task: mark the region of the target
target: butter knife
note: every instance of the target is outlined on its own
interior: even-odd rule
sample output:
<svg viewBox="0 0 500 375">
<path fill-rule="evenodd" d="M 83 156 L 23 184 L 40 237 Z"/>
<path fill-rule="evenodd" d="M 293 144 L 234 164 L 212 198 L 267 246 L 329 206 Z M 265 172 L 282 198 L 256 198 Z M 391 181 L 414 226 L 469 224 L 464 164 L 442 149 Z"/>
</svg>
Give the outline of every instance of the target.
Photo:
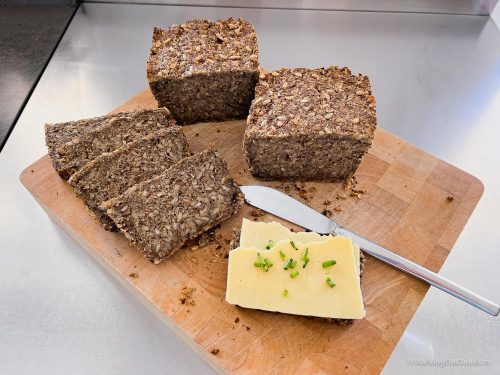
<svg viewBox="0 0 500 375">
<path fill-rule="evenodd" d="M 354 243 L 358 243 L 362 250 L 374 257 L 419 279 L 460 299 L 493 316 L 498 316 L 500 309 L 498 305 L 423 267 L 357 234 L 342 227 L 327 217 L 295 199 L 275 189 L 262 186 L 241 186 L 247 203 L 302 227 L 321 234 L 331 234 L 351 237 Z"/>
</svg>

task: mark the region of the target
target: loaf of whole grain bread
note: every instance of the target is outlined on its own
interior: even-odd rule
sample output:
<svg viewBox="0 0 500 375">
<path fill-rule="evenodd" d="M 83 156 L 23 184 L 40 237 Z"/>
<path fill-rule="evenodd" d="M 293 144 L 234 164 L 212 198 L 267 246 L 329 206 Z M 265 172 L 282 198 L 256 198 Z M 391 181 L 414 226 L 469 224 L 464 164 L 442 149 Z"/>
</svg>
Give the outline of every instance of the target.
<svg viewBox="0 0 500 375">
<path fill-rule="evenodd" d="M 105 229 L 114 231 L 118 229 L 112 220 L 100 206 L 103 202 L 119 195 L 135 184 L 149 179 L 161 173 L 182 159 L 189 156 L 190 152 L 187 140 L 179 126 L 173 126 L 166 129 L 162 129 L 143 138 L 126 144 L 111 153 L 104 153 L 85 165 L 77 172 L 72 175 L 68 182 L 73 188 L 77 196 L 82 198 L 88 210 Z"/>
<path fill-rule="evenodd" d="M 372 145 L 376 124 L 375 99 L 372 95 L 369 78 L 363 75 L 354 75 L 346 68 L 331 67 L 324 69 L 285 68 L 274 72 L 261 75 L 247 121 L 247 126 L 244 137 L 245 156 L 251 172 L 255 176 L 267 179 L 320 180 L 336 181 L 345 179 L 356 171 L 364 155 Z"/>
<path fill-rule="evenodd" d="M 258 78 L 258 48 L 255 30 L 250 23 L 242 19 L 231 18 L 214 22 L 204 20 L 192 20 L 166 29 L 154 28 L 150 57 L 147 66 L 147 78 L 152 92 L 160 106 L 168 107 L 179 124 L 188 124 L 200 121 L 218 121 L 237 118 L 245 118 L 248 114 L 249 107 L 254 95 L 255 84 Z"/>
</svg>

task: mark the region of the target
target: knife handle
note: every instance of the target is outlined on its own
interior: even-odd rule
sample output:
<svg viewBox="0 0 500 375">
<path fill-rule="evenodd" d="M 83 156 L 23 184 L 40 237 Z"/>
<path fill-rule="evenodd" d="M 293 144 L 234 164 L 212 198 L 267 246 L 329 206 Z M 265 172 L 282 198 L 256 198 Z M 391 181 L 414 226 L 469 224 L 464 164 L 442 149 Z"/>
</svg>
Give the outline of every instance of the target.
<svg viewBox="0 0 500 375">
<path fill-rule="evenodd" d="M 352 238 L 353 242 L 358 244 L 362 250 L 376 258 L 415 277 L 420 279 L 435 287 L 444 291 L 455 297 L 460 299 L 493 316 L 498 316 L 500 309 L 499 305 L 492 302 L 427 269 L 411 261 L 392 252 L 385 248 L 343 228 L 339 228 L 334 232 L 338 235 L 347 236 Z"/>
</svg>

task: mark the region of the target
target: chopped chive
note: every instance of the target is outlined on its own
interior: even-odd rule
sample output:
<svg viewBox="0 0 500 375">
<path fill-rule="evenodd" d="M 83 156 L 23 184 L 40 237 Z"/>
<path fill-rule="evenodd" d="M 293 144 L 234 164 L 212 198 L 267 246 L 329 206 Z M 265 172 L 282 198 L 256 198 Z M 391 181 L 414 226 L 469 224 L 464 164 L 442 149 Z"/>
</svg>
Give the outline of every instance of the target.
<svg viewBox="0 0 500 375">
<path fill-rule="evenodd" d="M 284 289 L 283 294 L 284 297 L 287 297 L 288 295 L 288 290 L 286 289 Z"/>
<path fill-rule="evenodd" d="M 270 266 L 268 265 L 266 261 L 260 254 L 261 253 L 257 253 L 258 262 L 261 264 L 262 269 L 266 272 L 268 271 Z"/>
<path fill-rule="evenodd" d="M 290 240 L 290 244 L 295 250 L 299 250 L 298 249 L 295 244 L 294 241 Z"/>
<path fill-rule="evenodd" d="M 292 269 L 294 269 L 297 263 L 297 261 L 293 260 L 292 259 L 292 263 L 290 267 Z"/>
<path fill-rule="evenodd" d="M 304 269 L 307 265 L 310 259 L 309 260 L 308 253 L 308 248 L 306 248 L 304 253 L 302 257 L 303 262 L 304 261 L 303 267 Z"/>
<path fill-rule="evenodd" d="M 260 262 L 256 261 L 255 263 L 254 261 L 254 266 L 257 267 L 262 267 L 262 264 Z"/>
<path fill-rule="evenodd" d="M 299 275 L 299 272 L 297 271 L 295 271 L 291 273 L 290 276 L 292 279 L 293 279 Z"/>
<path fill-rule="evenodd" d="M 265 263 L 268 267 L 272 267 L 273 264 L 272 261 L 267 258 L 265 258 Z"/>
<path fill-rule="evenodd" d="M 304 260 L 306 260 L 308 257 L 308 248 L 306 248 L 304 253 L 301 259 Z"/>
<path fill-rule="evenodd" d="M 333 281 L 329 276 L 327 276 L 326 281 L 327 285 L 331 287 L 331 288 L 335 287 L 336 284 Z"/>
<path fill-rule="evenodd" d="M 279 253 L 280 257 L 283 261 L 285 260 L 285 256 L 286 256 L 284 252 L 281 250 L 279 250 Z"/>
<path fill-rule="evenodd" d="M 294 263 L 293 258 L 291 258 L 285 263 L 284 268 L 284 270 L 288 270 L 290 267 L 293 268 L 293 267 L 291 267 L 293 263 L 293 261 Z"/>
<path fill-rule="evenodd" d="M 271 240 L 269 240 L 265 247 L 267 250 L 271 249 L 271 248 L 273 245 L 273 241 Z"/>
<path fill-rule="evenodd" d="M 324 268 L 326 268 L 336 264 L 336 260 L 329 260 L 324 262 L 323 261 L 322 266 Z"/>
</svg>

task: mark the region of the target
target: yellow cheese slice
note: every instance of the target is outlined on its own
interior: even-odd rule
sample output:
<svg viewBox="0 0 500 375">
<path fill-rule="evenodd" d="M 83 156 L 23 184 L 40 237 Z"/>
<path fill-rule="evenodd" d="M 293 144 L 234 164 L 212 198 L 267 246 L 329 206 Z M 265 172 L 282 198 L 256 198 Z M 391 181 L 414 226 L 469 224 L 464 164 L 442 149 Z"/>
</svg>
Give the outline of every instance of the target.
<svg viewBox="0 0 500 375">
<path fill-rule="evenodd" d="M 238 305 L 242 307 L 300 315 L 334 318 L 355 319 L 360 319 L 364 317 L 365 313 L 360 286 L 358 271 L 355 260 L 351 239 L 346 237 L 334 237 L 328 236 L 319 241 L 309 242 L 306 247 L 303 243 L 296 241 L 295 245 L 299 250 L 294 249 L 289 240 L 278 241 L 269 251 L 252 247 L 240 247 L 229 252 L 229 257 L 226 299 L 228 303 Z M 273 265 L 266 273 L 263 268 L 254 266 L 258 253 L 272 262 Z M 283 266 L 290 257 L 298 261 L 294 269 L 283 270 Z M 307 246 L 309 262 L 304 269 L 301 258 Z M 327 268 L 323 268 L 322 263 L 332 259 L 336 260 L 336 264 Z M 328 276 L 337 285 L 330 287 L 326 281 Z M 285 255 L 285 262 L 280 258 L 280 249 Z M 299 273 L 294 279 L 289 276 L 295 272 Z"/>
<path fill-rule="evenodd" d="M 293 232 L 286 227 L 277 222 L 256 222 L 244 218 L 242 224 L 240 238 L 240 247 L 254 247 L 258 249 L 265 249 L 270 240 L 274 244 L 281 240 L 291 240 L 295 242 L 300 242 L 304 244 L 317 241 L 323 241 L 326 237 L 314 232 Z M 353 248 L 357 270 L 359 275 L 360 263 L 360 249 L 357 244 L 353 244 Z"/>
</svg>

